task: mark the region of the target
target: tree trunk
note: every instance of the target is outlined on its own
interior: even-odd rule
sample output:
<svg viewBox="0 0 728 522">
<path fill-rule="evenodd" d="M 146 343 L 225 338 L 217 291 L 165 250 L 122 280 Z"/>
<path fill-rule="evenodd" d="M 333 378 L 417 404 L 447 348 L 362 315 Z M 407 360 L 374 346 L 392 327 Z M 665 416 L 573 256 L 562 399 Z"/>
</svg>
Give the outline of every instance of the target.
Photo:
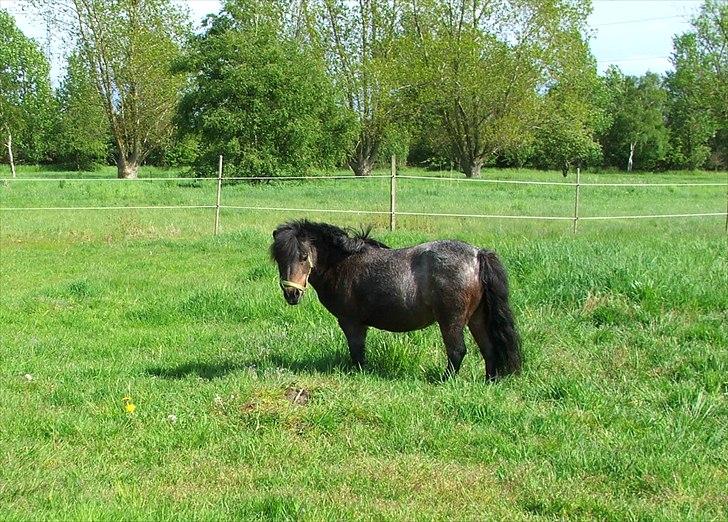
<svg viewBox="0 0 728 522">
<path fill-rule="evenodd" d="M 633 166 L 633 157 L 636 143 L 631 141 L 630 146 L 630 153 L 628 161 L 627 171 L 631 173 Z"/>
<path fill-rule="evenodd" d="M 9 160 L 12 176 L 12 178 L 16 178 L 16 172 L 12 147 L 12 134 L 8 129 L 7 145 Z"/>
<path fill-rule="evenodd" d="M 373 163 L 372 159 L 367 157 L 361 156 L 354 156 L 349 161 L 349 166 L 353 171 L 356 176 L 368 176 L 372 173 L 373 169 Z"/>
<path fill-rule="evenodd" d="M 126 158 L 125 159 L 123 155 L 119 155 L 117 162 L 117 174 L 118 178 L 123 179 L 134 179 L 138 178 L 139 162 L 137 158 Z"/>
<path fill-rule="evenodd" d="M 460 167 L 461 171 L 465 174 L 467 178 L 479 178 L 480 176 L 481 168 L 483 164 L 483 158 L 473 158 L 468 155 L 462 155 L 460 162 Z"/>
<path fill-rule="evenodd" d="M 375 147 L 366 136 L 362 136 L 353 154 L 348 161 L 350 167 L 356 176 L 368 176 L 372 173 L 374 166 Z"/>
</svg>

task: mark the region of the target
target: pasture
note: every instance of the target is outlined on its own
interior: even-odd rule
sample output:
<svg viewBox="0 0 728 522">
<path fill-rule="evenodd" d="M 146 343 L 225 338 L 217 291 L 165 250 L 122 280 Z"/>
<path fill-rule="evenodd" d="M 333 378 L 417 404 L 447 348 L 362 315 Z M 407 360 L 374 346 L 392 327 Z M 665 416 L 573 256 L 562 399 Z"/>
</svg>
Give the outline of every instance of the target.
<svg viewBox="0 0 728 522">
<path fill-rule="evenodd" d="M 573 236 L 570 222 L 502 221 L 401 216 L 395 233 L 387 230 L 388 216 L 308 214 L 304 217 L 345 225 L 375 224 L 373 236 L 395 247 L 441 238 L 454 238 L 497 250 L 509 272 L 512 301 L 526 356 L 523 374 L 491 385 L 484 381 L 482 360 L 471 338 L 460 376 L 444 384 L 436 382 L 446 363 L 437 327 L 408 334 L 369 333 L 367 370 L 353 371 L 342 333 L 311 292 L 297 308 L 284 303 L 267 250 L 274 225 L 305 214 L 223 210 L 221 235 L 212 237 L 212 209 L 0 213 L 0 519 L 246 519 L 358 520 L 588 518 L 611 519 L 727 519 L 728 511 L 728 269 L 724 218 L 582 222 Z M 212 204 L 215 181 L 187 182 L 23 182 L 0 184 L 0 206 L 58 206 Z M 412 180 L 398 184 L 400 210 L 516 214 L 571 215 L 574 189 Z M 388 210 L 389 179 L 225 185 L 224 204 Z M 726 187 L 656 188 L 582 188 L 582 215 L 725 212 Z M 584 175 L 581 181 L 725 181 L 725 173 Z M 560 173 L 486 171 L 483 176 L 561 181 Z M 19 175 L 54 177 L 79 174 L 25 170 Z M 136 411 L 125 412 L 123 397 L 130 397 Z M 163 176 L 170 173 L 150 170 L 141 175 Z M 111 170 L 83 176 L 111 177 Z"/>
</svg>

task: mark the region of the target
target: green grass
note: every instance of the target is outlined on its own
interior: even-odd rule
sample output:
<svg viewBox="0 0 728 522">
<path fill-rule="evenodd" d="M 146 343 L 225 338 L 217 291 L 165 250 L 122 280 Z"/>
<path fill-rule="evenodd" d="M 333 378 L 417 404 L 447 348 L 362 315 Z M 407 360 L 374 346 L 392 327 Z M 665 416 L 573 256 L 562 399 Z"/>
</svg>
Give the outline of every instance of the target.
<svg viewBox="0 0 728 522">
<path fill-rule="evenodd" d="M 212 237 L 213 210 L 0 212 L 0 520 L 57 519 L 481 519 L 574 518 L 675 520 L 728 518 L 728 274 L 724 218 L 582 222 L 575 237 L 570 223 L 398 217 L 398 231 L 387 231 L 388 217 L 223 210 L 221 236 Z M 460 376 L 444 385 L 433 381 L 446 364 L 437 328 L 406 334 L 372 333 L 368 341 L 369 367 L 363 373 L 352 371 L 342 333 L 312 293 L 298 308 L 285 305 L 276 284 L 276 271 L 266 257 L 271 230 L 279 221 L 302 216 L 348 225 L 374 223 L 376 237 L 396 247 L 448 236 L 497 249 L 510 273 L 513 304 L 527 354 L 524 374 L 495 384 L 484 383 L 482 359 L 472 341 Z M 401 180 L 398 187 L 400 210 L 568 215 L 573 211 L 573 188 Z M 0 184 L 0 206 L 41 206 L 209 204 L 214 201 L 214 181 L 194 182 L 23 182 Z M 388 210 L 389 179 L 226 185 L 222 199 L 226 204 Z M 582 189 L 582 215 L 725 212 L 726 188 Z M 585 174 L 583 181 L 725 181 L 725 173 L 637 175 Z M 498 170 L 483 176 L 560 181 L 561 174 Z M 284 396 L 290 387 L 310 390 L 309 403 L 293 405 Z M 138 407 L 132 415 L 123 412 L 122 397 L 129 395 Z M 54 177 L 76 174 L 25 170 L 20 175 Z M 90 176 L 114 175 L 109 169 Z"/>
</svg>

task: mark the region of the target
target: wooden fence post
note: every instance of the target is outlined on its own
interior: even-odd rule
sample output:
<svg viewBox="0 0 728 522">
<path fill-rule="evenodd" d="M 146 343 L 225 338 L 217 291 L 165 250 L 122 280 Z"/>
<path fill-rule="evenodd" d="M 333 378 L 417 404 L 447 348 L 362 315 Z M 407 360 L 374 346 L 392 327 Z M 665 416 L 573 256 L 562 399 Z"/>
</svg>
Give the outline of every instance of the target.
<svg viewBox="0 0 728 522">
<path fill-rule="evenodd" d="M 215 212 L 214 235 L 218 235 L 219 231 L 220 214 L 221 192 L 222 182 L 223 160 L 223 156 L 220 154 L 219 159 L 217 183 L 216 199 Z"/>
<path fill-rule="evenodd" d="M 580 167 L 577 167 L 576 172 L 575 197 L 574 211 L 573 226 L 573 233 L 576 234 L 577 230 L 579 215 L 579 207 L 580 185 Z"/>
<path fill-rule="evenodd" d="M 391 161 L 390 203 L 390 231 L 394 231 L 396 226 L 396 156 L 392 154 Z"/>
</svg>

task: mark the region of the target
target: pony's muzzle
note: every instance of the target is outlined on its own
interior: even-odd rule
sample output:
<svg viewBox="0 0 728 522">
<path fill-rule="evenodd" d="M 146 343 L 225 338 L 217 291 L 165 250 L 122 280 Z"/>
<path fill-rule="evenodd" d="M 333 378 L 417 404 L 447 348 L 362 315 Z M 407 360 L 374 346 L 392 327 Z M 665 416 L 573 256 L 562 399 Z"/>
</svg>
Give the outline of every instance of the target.
<svg viewBox="0 0 728 522">
<path fill-rule="evenodd" d="M 304 285 L 285 280 L 281 280 L 279 283 L 284 295 L 284 297 L 289 304 L 294 305 L 298 304 L 303 296 L 306 289 Z"/>
<path fill-rule="evenodd" d="M 303 291 L 299 289 L 295 288 L 288 287 L 283 289 L 284 297 L 287 302 L 291 305 L 295 305 L 299 303 L 303 295 Z"/>
</svg>

